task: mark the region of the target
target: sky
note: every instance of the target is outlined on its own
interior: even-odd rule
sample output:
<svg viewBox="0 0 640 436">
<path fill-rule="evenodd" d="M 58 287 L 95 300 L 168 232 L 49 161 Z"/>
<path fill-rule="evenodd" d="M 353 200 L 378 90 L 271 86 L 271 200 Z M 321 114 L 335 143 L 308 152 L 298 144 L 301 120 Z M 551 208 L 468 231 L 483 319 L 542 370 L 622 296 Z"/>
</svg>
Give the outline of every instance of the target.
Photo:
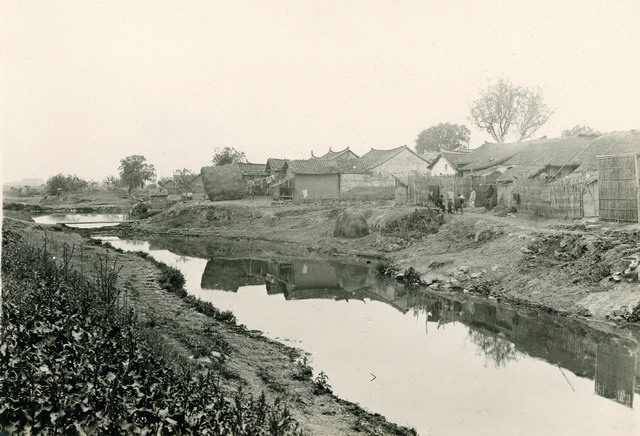
<svg viewBox="0 0 640 436">
<path fill-rule="evenodd" d="M 491 81 L 503 77 L 523 86 L 540 88 L 554 115 L 535 135 L 553 137 L 576 125 L 586 125 L 603 132 L 640 128 L 640 2 L 636 0 L 435 1 L 317 0 L 231 1 L 93 1 L 3 1 L 1 5 L 0 108 L 3 183 L 29 177 L 47 178 L 60 172 L 98 181 L 117 173 L 121 158 L 143 154 L 161 178 L 185 167 L 196 172 L 210 163 L 216 148 L 229 146 L 244 152 L 250 162 L 265 163 L 268 157 L 305 158 L 348 147 L 356 153 L 414 145 L 420 131 L 443 122 L 463 124 L 471 129 L 471 149 L 492 138 L 472 125 L 468 108 Z"/>
</svg>

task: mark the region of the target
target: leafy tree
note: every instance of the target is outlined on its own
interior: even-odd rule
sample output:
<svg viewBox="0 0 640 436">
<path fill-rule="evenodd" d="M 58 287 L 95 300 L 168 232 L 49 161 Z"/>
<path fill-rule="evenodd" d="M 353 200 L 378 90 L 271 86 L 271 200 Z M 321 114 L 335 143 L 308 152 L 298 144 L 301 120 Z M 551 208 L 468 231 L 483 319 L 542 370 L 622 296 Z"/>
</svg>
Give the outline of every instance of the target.
<svg viewBox="0 0 640 436">
<path fill-rule="evenodd" d="M 246 162 L 245 153 L 234 149 L 233 147 L 228 147 L 228 146 L 221 149 L 216 147 L 212 162 L 215 166 L 219 166 L 239 162 Z"/>
<path fill-rule="evenodd" d="M 54 195 L 59 192 L 66 193 L 79 191 L 88 187 L 88 181 L 81 179 L 75 175 L 64 175 L 60 173 L 49 178 L 46 183 L 46 189 L 47 193 Z"/>
<path fill-rule="evenodd" d="M 488 132 L 499 143 L 504 142 L 507 135 L 512 132 L 518 142 L 531 137 L 548 120 L 552 113 L 542 99 L 542 93 L 540 89 L 532 89 L 517 85 L 513 85 L 509 80 L 501 78 L 496 83 L 489 86 L 471 106 L 471 119 L 477 127 Z"/>
<path fill-rule="evenodd" d="M 130 195 L 132 190 L 143 187 L 145 182 L 154 179 L 155 175 L 155 169 L 153 165 L 146 163 L 146 157 L 139 155 L 132 155 L 120 160 L 121 164 L 119 168 L 120 178 L 124 186 L 128 188 L 128 192 Z"/>
<path fill-rule="evenodd" d="M 199 175 L 188 169 L 184 168 L 184 169 L 174 171 L 174 179 L 179 192 L 183 193 L 192 192 L 194 189 L 196 181 Z"/>
<path fill-rule="evenodd" d="M 450 150 L 461 148 L 467 148 L 470 137 L 470 131 L 466 126 L 462 125 L 447 123 L 440 123 L 421 132 L 416 140 L 416 151 L 421 154 L 427 152 L 436 152 L 441 149 Z"/>
<path fill-rule="evenodd" d="M 582 135 L 600 135 L 601 133 L 588 126 L 584 126 L 576 125 L 571 129 L 562 131 L 562 137 L 572 137 Z"/>
<path fill-rule="evenodd" d="M 118 177 L 114 176 L 107 176 L 103 181 L 103 186 L 108 190 L 115 190 L 120 184 L 120 180 Z"/>
</svg>

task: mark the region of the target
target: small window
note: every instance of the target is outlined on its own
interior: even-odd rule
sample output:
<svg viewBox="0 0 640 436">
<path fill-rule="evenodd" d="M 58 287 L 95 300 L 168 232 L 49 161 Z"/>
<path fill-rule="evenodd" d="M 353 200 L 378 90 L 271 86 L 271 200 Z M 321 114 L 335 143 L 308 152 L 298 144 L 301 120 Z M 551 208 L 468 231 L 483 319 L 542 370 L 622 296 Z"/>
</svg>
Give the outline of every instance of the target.
<svg viewBox="0 0 640 436">
<path fill-rule="evenodd" d="M 449 165 L 445 164 L 445 171 L 448 170 L 448 166 Z"/>
</svg>

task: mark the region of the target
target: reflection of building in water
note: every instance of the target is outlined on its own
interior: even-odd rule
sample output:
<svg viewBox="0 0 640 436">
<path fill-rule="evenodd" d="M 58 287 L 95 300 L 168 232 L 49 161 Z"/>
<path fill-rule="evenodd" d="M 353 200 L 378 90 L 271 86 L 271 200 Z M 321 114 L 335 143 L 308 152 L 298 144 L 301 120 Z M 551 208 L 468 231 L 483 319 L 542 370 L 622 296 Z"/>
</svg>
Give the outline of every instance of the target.
<svg viewBox="0 0 640 436">
<path fill-rule="evenodd" d="M 623 348 L 610 344 L 599 344 L 597 348 L 597 356 L 595 372 L 595 390 L 597 394 L 614 400 L 622 404 L 632 407 L 635 385 L 635 376 L 637 361 L 637 353 L 632 353 L 627 348 Z"/>
<path fill-rule="evenodd" d="M 212 259 L 208 261 L 202 276 L 201 285 L 201 289 L 215 289 L 236 292 L 240 286 L 258 285 L 266 283 L 264 277 L 269 271 L 269 262 L 264 260 L 252 259 Z"/>
<path fill-rule="evenodd" d="M 304 299 L 326 299 L 345 300 L 356 299 L 361 300 L 368 298 L 386 303 L 403 312 L 407 312 L 407 294 L 402 284 L 384 278 L 366 266 L 316 260 L 296 260 L 288 262 L 281 262 L 253 259 L 230 259 L 216 258 L 208 261 L 201 280 L 201 288 L 223 290 L 236 292 L 240 286 L 265 284 L 268 294 L 282 293 L 287 300 Z"/>
<path fill-rule="evenodd" d="M 635 377 L 640 376 L 640 364 L 637 357 L 637 344 L 630 340 L 591 328 L 583 323 L 553 316 L 533 310 L 517 309 L 484 300 L 462 297 L 458 300 L 428 293 L 417 293 L 410 296 L 409 307 L 413 307 L 415 316 L 424 311 L 428 323 L 438 323 L 438 329 L 454 321 L 469 326 L 469 338 L 485 356 L 497 365 L 504 365 L 510 360 L 517 358 L 520 352 L 538 358 L 568 370 L 579 376 L 595 379 L 595 391 L 600 395 L 631 407 L 634 393 L 639 390 L 635 383 Z"/>
</svg>

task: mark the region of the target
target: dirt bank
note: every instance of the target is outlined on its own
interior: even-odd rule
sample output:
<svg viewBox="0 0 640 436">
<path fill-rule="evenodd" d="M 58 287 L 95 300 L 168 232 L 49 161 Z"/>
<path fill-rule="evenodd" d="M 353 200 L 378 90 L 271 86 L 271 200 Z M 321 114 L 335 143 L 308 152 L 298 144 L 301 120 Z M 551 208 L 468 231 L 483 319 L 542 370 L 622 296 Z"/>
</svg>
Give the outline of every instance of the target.
<svg viewBox="0 0 640 436">
<path fill-rule="evenodd" d="M 305 433 L 311 435 L 345 435 L 358 434 L 381 435 L 411 435 L 412 431 L 387 422 L 383 417 L 365 411 L 355 404 L 344 401 L 323 390 L 311 379 L 311 369 L 301 362 L 301 352 L 265 338 L 258 332 L 248 330 L 231 322 L 217 320 L 196 311 L 181 298 L 161 288 L 158 282 L 160 271 L 153 262 L 135 254 L 123 253 L 100 245 L 63 226 L 43 226 L 13 219 L 4 219 L 3 229 L 19 234 L 33 245 L 41 246 L 46 243 L 48 252 L 61 259 L 66 247 L 66 254 L 72 252 L 71 261 L 74 267 L 91 276 L 101 256 L 118 270 L 120 285 L 128 290 L 129 303 L 137 315 L 140 331 L 162 355 L 187 357 L 198 368 L 209 369 L 220 374 L 223 387 L 231 393 L 241 389 L 257 398 L 263 391 L 269 400 L 280 398 L 286 402 L 290 411 Z M 304 248 L 289 246 L 282 250 L 272 249 L 271 254 L 285 258 L 299 255 Z"/>
<path fill-rule="evenodd" d="M 477 293 L 517 304 L 523 304 L 568 315 L 585 317 L 597 320 L 636 320 L 640 313 L 634 311 L 640 302 L 640 286 L 637 279 L 624 278 L 615 274 L 624 270 L 623 256 L 640 255 L 640 226 L 580 221 L 539 220 L 527 217 L 499 216 L 479 210 L 459 215 L 445 215 L 443 224 L 436 233 L 416 227 L 410 218 L 424 222 L 424 218 L 414 207 L 376 204 L 273 205 L 268 201 L 211 203 L 207 202 L 180 204 L 147 220 L 117 231 L 127 233 L 155 233 L 196 237 L 211 236 L 287 243 L 326 255 L 358 255 L 387 260 L 396 265 L 401 272 L 410 267 L 419 272 L 426 284 L 438 289 Z M 365 216 L 371 230 L 370 235 L 357 239 L 347 239 L 332 237 L 338 214 L 347 207 L 353 207 Z"/>
</svg>

